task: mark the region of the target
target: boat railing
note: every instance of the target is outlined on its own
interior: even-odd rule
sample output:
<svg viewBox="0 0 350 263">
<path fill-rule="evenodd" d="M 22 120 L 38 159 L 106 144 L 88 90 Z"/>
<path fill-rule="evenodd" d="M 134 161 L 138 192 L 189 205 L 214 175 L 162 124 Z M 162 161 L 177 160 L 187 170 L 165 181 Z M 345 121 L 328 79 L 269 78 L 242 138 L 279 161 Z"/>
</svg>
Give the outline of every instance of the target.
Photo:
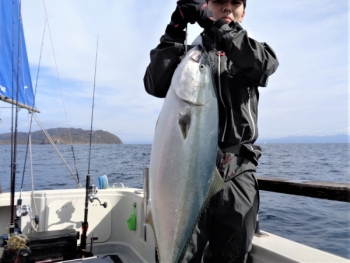
<svg viewBox="0 0 350 263">
<path fill-rule="evenodd" d="M 259 191 L 265 191 L 293 195 L 322 199 L 345 202 L 350 202 L 350 183 L 337 183 L 321 181 L 294 180 L 290 180 L 281 178 L 269 177 L 257 176 L 259 187 Z M 259 221 L 259 217 L 257 215 L 257 223 L 255 233 L 255 235 L 261 237 L 266 235 L 260 231 Z"/>
<path fill-rule="evenodd" d="M 259 186 L 259 190 L 264 191 L 308 197 L 331 200 L 336 201 L 346 202 L 350 203 L 350 183 L 335 183 L 331 182 L 317 181 L 289 180 L 281 178 L 268 177 L 256 176 Z M 146 217 L 149 195 L 149 168 L 144 168 L 144 205 L 144 214 Z M 262 237 L 267 235 L 260 231 L 259 222 L 259 218 L 257 214 L 257 223 L 255 233 L 256 235 Z M 146 239 L 146 229 L 144 229 L 144 239 Z"/>
<path fill-rule="evenodd" d="M 350 203 L 350 183 L 339 183 L 319 181 L 293 180 L 289 180 L 280 178 L 268 177 L 257 176 L 259 187 L 260 190 L 265 191 L 294 195 L 337 201 L 346 202 Z"/>
<path fill-rule="evenodd" d="M 266 191 L 278 193 L 286 194 L 309 197 L 337 201 L 346 202 L 350 203 L 350 183 L 340 183 L 320 181 L 295 180 L 291 180 L 280 178 L 260 176 L 257 176 L 260 191 Z M 150 168 L 144 168 L 144 187 L 145 201 L 144 208 L 146 213 L 147 202 L 149 197 L 149 177 L 148 173 Z"/>
</svg>

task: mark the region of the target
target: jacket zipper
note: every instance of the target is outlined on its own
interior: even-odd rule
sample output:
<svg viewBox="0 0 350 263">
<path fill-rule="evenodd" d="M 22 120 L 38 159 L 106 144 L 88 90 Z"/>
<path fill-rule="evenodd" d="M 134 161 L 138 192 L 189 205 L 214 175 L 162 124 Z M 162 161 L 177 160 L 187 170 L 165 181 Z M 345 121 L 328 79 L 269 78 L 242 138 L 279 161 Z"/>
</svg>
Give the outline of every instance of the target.
<svg viewBox="0 0 350 263">
<path fill-rule="evenodd" d="M 226 106 L 223 100 L 222 96 L 221 81 L 220 77 L 221 69 L 221 56 L 224 56 L 225 54 L 224 52 L 220 51 L 217 52 L 218 58 L 218 77 L 219 91 L 221 102 L 224 107 L 225 111 L 225 124 L 223 134 L 221 140 L 222 143 L 224 140 L 225 135 L 227 127 L 227 115 Z"/>
<path fill-rule="evenodd" d="M 253 129 L 253 133 L 250 139 L 251 142 L 255 136 L 255 123 L 252 115 L 251 108 L 251 100 L 252 96 L 250 87 L 246 88 L 248 89 L 248 110 L 250 119 L 252 123 Z"/>
</svg>

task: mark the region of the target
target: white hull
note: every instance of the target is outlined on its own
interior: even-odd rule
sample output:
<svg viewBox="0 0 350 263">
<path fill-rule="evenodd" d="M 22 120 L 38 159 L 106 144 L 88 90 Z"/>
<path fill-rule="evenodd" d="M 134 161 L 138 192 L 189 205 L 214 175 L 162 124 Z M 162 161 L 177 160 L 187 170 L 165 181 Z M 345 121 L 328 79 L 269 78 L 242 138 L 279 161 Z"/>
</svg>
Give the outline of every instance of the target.
<svg viewBox="0 0 350 263">
<path fill-rule="evenodd" d="M 144 227 L 144 206 L 142 190 L 130 188 L 110 188 L 99 190 L 98 197 L 102 203 L 107 202 L 107 208 L 103 208 L 96 200 L 92 203 L 89 202 L 89 208 L 88 219 L 89 225 L 87 242 L 89 247 L 91 235 L 98 238 L 93 245 L 93 254 L 98 255 L 108 255 L 117 254 L 123 262 L 155 262 L 155 243 L 152 230 L 148 225 Z M 30 192 L 22 192 L 23 203 L 32 206 L 33 214 L 38 214 L 40 218 L 39 231 L 48 231 L 64 229 L 75 229 L 81 233 L 81 223 L 84 219 L 85 189 L 71 189 L 67 190 L 58 190 L 36 191 L 33 199 Z M 346 262 L 350 263 L 350 261 L 345 259 L 271 234 L 266 232 L 267 235 L 262 237 L 254 237 L 253 243 L 252 256 L 254 263 L 309 262 L 325 263 Z M 1 193 L 0 198 L 0 236 L 7 233 L 6 227 L 10 220 L 10 193 Z M 137 215 L 137 226 L 135 231 L 129 231 L 126 221 L 130 216 L 133 203 L 136 203 Z M 28 234 L 31 229 L 28 216 L 22 218 L 22 224 L 23 234 Z M 34 201 L 36 206 L 37 212 L 35 212 Z M 0 256 L 2 253 L 2 248 L 0 248 Z M 14 198 L 17 200 L 18 194 Z"/>
</svg>

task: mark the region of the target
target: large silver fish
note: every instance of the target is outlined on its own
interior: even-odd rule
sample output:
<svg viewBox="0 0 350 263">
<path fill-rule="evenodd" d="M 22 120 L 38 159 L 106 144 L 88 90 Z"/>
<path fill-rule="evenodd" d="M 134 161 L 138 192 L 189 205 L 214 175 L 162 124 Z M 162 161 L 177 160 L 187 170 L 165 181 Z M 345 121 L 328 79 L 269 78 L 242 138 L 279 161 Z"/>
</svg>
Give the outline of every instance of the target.
<svg viewBox="0 0 350 263">
<path fill-rule="evenodd" d="M 151 207 L 145 221 L 152 226 L 155 235 L 160 262 L 173 263 L 180 261 L 187 244 L 204 205 L 210 198 L 214 194 L 223 188 L 224 184 L 215 166 L 216 160 L 218 137 L 218 112 L 217 99 L 208 54 L 199 46 L 194 46 L 185 56 L 175 71 L 156 126 L 150 161 L 149 175 Z"/>
</svg>

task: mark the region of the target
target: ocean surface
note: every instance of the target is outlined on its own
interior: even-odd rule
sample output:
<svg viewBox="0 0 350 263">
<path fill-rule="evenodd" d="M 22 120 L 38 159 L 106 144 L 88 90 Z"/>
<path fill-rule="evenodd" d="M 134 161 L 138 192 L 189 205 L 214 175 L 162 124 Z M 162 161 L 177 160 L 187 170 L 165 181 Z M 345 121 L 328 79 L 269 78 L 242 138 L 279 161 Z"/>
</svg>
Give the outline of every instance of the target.
<svg viewBox="0 0 350 263">
<path fill-rule="evenodd" d="M 317 199 L 260 191 L 261 201 L 259 214 L 261 229 L 292 240 L 350 259 L 350 203 Z M 350 144 L 262 144 L 263 154 L 260 160 L 257 175 L 291 179 L 300 181 L 309 180 L 350 183 L 350 171 L 349 164 Z M 107 175 L 110 186 L 114 183 L 122 183 L 127 187 L 143 188 L 143 168 L 148 167 L 150 159 L 151 145 L 140 145 L 126 144 L 124 145 L 93 145 L 91 149 L 90 174 L 92 183 L 98 184 L 97 178 L 102 175 Z M 33 183 L 35 189 L 58 189 L 77 188 L 77 183 L 51 145 L 32 145 L 32 158 L 34 179 Z M 10 186 L 10 145 L 0 145 L 0 181 L 3 192 L 9 192 Z M 88 169 L 89 145 L 73 145 L 81 184 L 85 187 L 85 180 Z M 17 151 L 17 164 L 16 191 L 20 191 L 22 179 L 26 146 L 20 145 Z M 57 145 L 71 169 L 76 174 L 70 145 Z M 23 191 L 31 190 L 30 161 L 29 154 L 23 180 Z"/>
</svg>

